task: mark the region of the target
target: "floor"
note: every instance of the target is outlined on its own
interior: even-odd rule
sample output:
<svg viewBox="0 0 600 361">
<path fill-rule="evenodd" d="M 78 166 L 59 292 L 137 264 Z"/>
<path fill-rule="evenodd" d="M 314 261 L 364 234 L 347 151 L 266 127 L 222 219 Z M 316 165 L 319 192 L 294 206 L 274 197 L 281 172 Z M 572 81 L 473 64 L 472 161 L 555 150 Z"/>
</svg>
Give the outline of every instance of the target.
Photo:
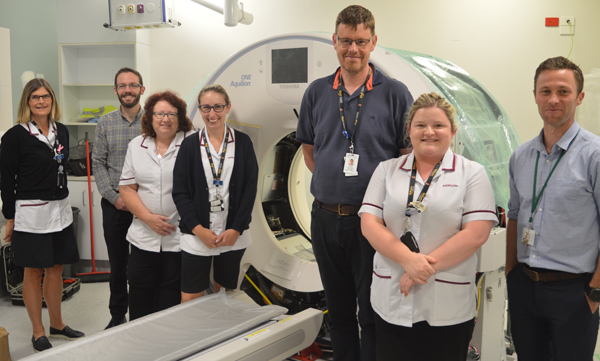
<svg viewBox="0 0 600 361">
<path fill-rule="evenodd" d="M 63 301 L 62 306 L 63 321 L 72 328 L 84 332 L 87 336 L 103 330 L 111 319 L 108 310 L 108 283 L 90 283 L 82 284 L 79 292 L 69 299 Z M 12 305 L 10 296 L 0 297 L 0 327 L 4 327 L 9 332 L 9 346 L 12 360 L 16 361 L 35 353 L 30 342 L 32 334 L 31 325 L 25 307 Z M 42 312 L 42 319 L 48 335 L 49 332 L 49 318 L 45 308 Z M 62 339 L 48 338 L 54 347 L 71 341 Z"/>
<path fill-rule="evenodd" d="M 108 283 L 86 283 L 81 285 L 81 289 L 73 297 L 62 302 L 63 321 L 74 329 L 79 330 L 89 335 L 102 331 L 111 318 L 108 309 Z M 9 345 L 12 361 L 16 361 L 35 354 L 30 342 L 31 336 L 31 328 L 25 307 L 12 305 L 10 297 L 0 292 L 0 327 L 4 327 L 9 332 Z M 50 338 L 51 342 L 55 347 L 72 341 Z M 47 311 L 43 309 L 43 323 L 48 327 L 49 323 Z M 595 361 L 600 361 L 600 342 L 597 343 Z M 329 360 L 325 356 L 322 360 Z"/>
<path fill-rule="evenodd" d="M 111 319 L 108 310 L 108 300 L 109 294 L 108 283 L 84 283 L 76 294 L 62 303 L 62 312 L 64 322 L 74 329 L 81 331 L 88 335 L 102 331 Z M 35 354 L 31 344 L 31 325 L 25 307 L 12 305 L 10 296 L 0 294 L 0 327 L 4 327 L 9 332 L 9 348 L 12 361 L 16 361 Z M 62 339 L 48 338 L 54 347 L 73 341 Z M 48 334 L 49 317 L 45 308 L 42 312 L 42 318 Z M 325 361 L 329 358 L 324 358 L 320 361 Z"/>
</svg>

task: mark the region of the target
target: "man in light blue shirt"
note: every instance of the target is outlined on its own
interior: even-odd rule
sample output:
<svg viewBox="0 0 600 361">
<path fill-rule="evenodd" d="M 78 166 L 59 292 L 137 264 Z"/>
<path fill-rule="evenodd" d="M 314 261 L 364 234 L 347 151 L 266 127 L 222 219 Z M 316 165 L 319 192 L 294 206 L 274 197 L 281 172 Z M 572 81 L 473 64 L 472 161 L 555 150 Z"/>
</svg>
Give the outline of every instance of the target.
<svg viewBox="0 0 600 361">
<path fill-rule="evenodd" d="M 582 70 L 565 57 L 549 58 L 540 64 L 534 77 L 534 96 L 543 123 L 543 129 L 538 136 L 519 147 L 512 156 L 510 162 L 510 185 L 511 193 L 508 215 L 506 269 L 508 296 L 513 338 L 519 361 L 540 360 L 592 360 L 599 328 L 598 303 L 600 299 L 600 273 L 598 263 L 600 240 L 600 137 L 580 127 L 574 118 L 576 108 L 584 99 Z"/>
</svg>

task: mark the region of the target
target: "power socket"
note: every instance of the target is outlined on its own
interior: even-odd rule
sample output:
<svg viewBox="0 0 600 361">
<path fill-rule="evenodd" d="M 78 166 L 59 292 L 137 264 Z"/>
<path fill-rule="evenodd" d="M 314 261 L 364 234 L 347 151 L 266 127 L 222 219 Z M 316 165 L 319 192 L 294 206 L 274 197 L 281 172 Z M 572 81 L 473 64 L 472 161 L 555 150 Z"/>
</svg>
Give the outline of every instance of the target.
<svg viewBox="0 0 600 361">
<path fill-rule="evenodd" d="M 562 16 L 561 15 L 559 25 L 560 23 L 560 35 L 568 35 L 575 34 L 575 17 L 573 16 Z"/>
</svg>

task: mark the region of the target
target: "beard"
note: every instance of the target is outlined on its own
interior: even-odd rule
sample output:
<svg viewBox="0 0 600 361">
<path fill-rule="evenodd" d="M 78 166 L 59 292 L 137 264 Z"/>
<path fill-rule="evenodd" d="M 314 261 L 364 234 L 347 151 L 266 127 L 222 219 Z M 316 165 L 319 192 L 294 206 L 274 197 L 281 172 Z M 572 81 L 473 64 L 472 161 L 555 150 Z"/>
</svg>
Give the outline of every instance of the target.
<svg viewBox="0 0 600 361">
<path fill-rule="evenodd" d="M 141 92 L 136 95 L 135 93 L 131 92 L 126 92 L 128 93 L 124 93 L 121 95 L 117 94 L 117 96 L 122 106 L 129 109 L 134 107 L 139 103 L 141 96 Z M 128 96 L 130 95 L 133 96 L 134 100 L 130 103 L 125 102 L 122 97 Z"/>
</svg>

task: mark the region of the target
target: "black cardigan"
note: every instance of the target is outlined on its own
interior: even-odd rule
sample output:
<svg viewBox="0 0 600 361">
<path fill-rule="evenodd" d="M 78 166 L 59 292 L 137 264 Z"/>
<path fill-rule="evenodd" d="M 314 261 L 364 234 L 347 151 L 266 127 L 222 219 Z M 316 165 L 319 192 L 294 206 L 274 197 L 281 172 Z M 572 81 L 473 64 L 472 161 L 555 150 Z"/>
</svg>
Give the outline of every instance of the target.
<svg viewBox="0 0 600 361">
<path fill-rule="evenodd" d="M 36 199 L 45 200 L 61 200 L 67 198 L 69 193 L 67 187 L 60 189 L 57 186 L 58 163 L 54 160 L 54 153 L 46 143 L 40 141 L 21 125 L 17 124 L 7 131 L 2 138 L 0 156 L 2 211 L 5 219 L 13 219 L 15 212 L 15 200 L 22 200 Z M 65 148 L 61 151 L 64 156 L 61 165 L 66 166 L 69 153 L 69 135 L 67 127 L 61 123 L 55 122 L 59 143 Z"/>
<path fill-rule="evenodd" d="M 208 197 L 209 193 L 200 151 L 200 136 L 196 134 L 184 139 L 179 150 L 173 172 L 173 199 L 181 219 L 179 226 L 182 233 L 193 234 L 192 230 L 199 224 L 206 228 L 210 229 L 210 207 Z M 234 229 L 242 234 L 249 226 L 257 191 L 258 173 L 258 165 L 251 140 L 245 133 L 235 130 L 235 160 L 229 187 L 229 205 L 226 229 Z"/>
</svg>

